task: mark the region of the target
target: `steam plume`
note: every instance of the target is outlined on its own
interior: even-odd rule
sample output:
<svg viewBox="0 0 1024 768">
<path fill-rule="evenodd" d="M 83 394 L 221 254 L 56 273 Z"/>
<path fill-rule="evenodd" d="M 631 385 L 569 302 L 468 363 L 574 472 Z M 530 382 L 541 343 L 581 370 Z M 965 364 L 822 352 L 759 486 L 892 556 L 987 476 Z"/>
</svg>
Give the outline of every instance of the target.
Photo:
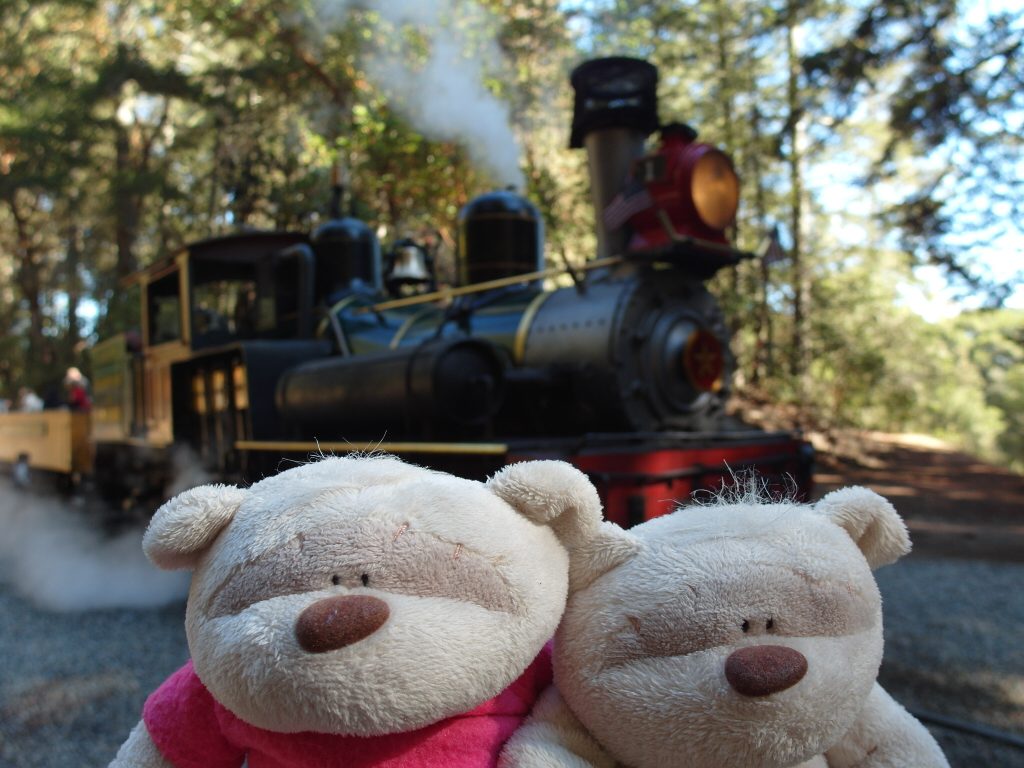
<svg viewBox="0 0 1024 768">
<path fill-rule="evenodd" d="M 188 574 L 159 572 L 146 559 L 141 547 L 143 528 L 139 527 L 109 538 L 90 524 L 82 509 L 74 509 L 74 503 L 58 497 L 41 497 L 15 489 L 5 482 L 0 487 L 0 527 L 4 532 L 0 544 L 0 581 L 8 582 L 19 593 L 48 610 L 66 611 L 121 607 L 156 606 L 179 600 L 186 594 L 189 581 Z"/>
<path fill-rule="evenodd" d="M 488 171 L 498 183 L 523 188 L 524 182 L 519 165 L 520 146 L 511 126 L 508 106 L 487 90 L 482 80 L 484 74 L 494 74 L 504 66 L 503 56 L 493 40 L 493 22 L 479 5 L 465 0 L 322 0 L 317 4 L 321 20 L 329 25 L 338 23 L 352 7 L 375 11 L 389 25 L 412 28 L 428 41 L 429 51 L 422 65 L 411 64 L 407 52 L 395 53 L 379 48 L 364 61 L 369 78 L 390 98 L 393 107 L 401 113 L 423 134 L 434 139 L 459 142 L 465 147 L 474 163 Z"/>
<path fill-rule="evenodd" d="M 141 522 L 113 537 L 104 533 L 96 523 L 96 518 L 112 512 L 98 507 L 99 501 L 77 498 L 70 499 L 15 489 L 5 478 L 0 485 L 0 581 L 10 584 L 17 592 L 49 611 L 70 611 L 124 607 L 153 607 L 183 600 L 187 593 L 190 579 L 188 572 L 161 572 L 145 558 L 141 544 L 145 524 Z M 191 454 L 177 453 L 174 457 L 175 475 L 169 490 L 172 495 L 210 480 Z"/>
</svg>

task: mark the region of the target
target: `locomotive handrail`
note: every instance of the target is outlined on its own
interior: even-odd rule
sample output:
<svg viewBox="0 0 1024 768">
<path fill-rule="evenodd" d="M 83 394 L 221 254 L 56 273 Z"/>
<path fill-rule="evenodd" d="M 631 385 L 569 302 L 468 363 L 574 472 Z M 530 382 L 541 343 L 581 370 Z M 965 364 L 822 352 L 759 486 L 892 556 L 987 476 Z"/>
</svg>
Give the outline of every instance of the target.
<svg viewBox="0 0 1024 768">
<path fill-rule="evenodd" d="M 464 286 L 444 289 L 420 295 L 386 301 L 352 310 L 352 314 L 362 314 L 409 306 L 486 291 L 564 274 L 568 271 L 565 267 L 556 267 L 487 281 Z M 625 260 L 621 257 L 610 257 L 589 262 L 578 268 L 582 271 L 588 271 L 620 264 Z"/>
<path fill-rule="evenodd" d="M 324 316 L 318 325 L 316 331 L 318 336 L 322 335 L 329 324 L 334 334 L 341 354 L 348 357 L 351 353 L 346 335 L 337 318 L 337 313 L 360 297 L 359 293 L 353 293 L 323 311 Z"/>
</svg>

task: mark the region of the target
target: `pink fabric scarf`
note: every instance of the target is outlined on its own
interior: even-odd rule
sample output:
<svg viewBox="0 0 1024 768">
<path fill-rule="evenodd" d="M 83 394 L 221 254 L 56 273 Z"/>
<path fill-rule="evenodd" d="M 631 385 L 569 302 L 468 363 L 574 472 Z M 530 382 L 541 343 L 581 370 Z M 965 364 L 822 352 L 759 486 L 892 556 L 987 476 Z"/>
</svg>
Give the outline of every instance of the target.
<svg viewBox="0 0 1024 768">
<path fill-rule="evenodd" d="M 285 734 L 264 730 L 245 723 L 215 701 L 195 673 L 190 660 L 147 699 L 142 716 L 149 733 L 162 755 L 177 768 L 238 768 L 247 759 L 250 768 L 420 768 L 443 766 L 451 768 L 494 768 L 502 746 L 528 715 L 537 697 L 551 682 L 551 652 L 549 644 L 516 681 L 494 698 L 471 711 L 410 732 L 374 737 L 341 736 L 308 732 Z"/>
</svg>

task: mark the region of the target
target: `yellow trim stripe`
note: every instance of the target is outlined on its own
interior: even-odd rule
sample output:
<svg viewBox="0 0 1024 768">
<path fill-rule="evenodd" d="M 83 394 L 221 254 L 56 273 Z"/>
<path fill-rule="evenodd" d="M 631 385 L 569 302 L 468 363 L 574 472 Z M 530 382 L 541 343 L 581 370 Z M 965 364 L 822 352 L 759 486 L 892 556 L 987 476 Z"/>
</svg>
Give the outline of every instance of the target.
<svg viewBox="0 0 1024 768">
<path fill-rule="evenodd" d="M 529 331 L 533 321 L 543 304 L 554 292 L 543 292 L 535 297 L 527 307 L 521 318 L 515 334 L 513 348 L 513 360 L 518 365 L 522 365 L 525 358 L 525 349 Z"/>
</svg>

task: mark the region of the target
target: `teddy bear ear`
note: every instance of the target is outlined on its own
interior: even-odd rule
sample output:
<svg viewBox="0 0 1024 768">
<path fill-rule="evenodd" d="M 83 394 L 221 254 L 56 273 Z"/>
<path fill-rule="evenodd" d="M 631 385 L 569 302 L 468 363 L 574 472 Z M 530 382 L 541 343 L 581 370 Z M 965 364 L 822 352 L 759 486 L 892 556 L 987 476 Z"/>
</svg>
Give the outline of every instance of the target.
<svg viewBox="0 0 1024 768">
<path fill-rule="evenodd" d="M 551 526 L 559 540 L 570 554 L 570 591 L 581 589 L 598 576 L 632 556 L 640 546 L 635 539 L 616 525 L 603 521 L 601 502 L 596 489 L 584 473 L 572 465 L 561 461 L 542 460 L 518 463 L 505 467 L 488 480 L 487 485 L 493 492 L 530 520 Z"/>
<path fill-rule="evenodd" d="M 603 521 L 595 533 L 570 550 L 569 592 L 574 593 L 584 589 L 600 576 L 615 568 L 635 556 L 641 547 L 640 540 L 612 522 Z"/>
<path fill-rule="evenodd" d="M 217 535 L 231 520 L 248 492 L 233 486 L 217 485 L 204 485 L 185 491 L 166 502 L 157 510 L 143 537 L 143 549 L 151 561 L 160 568 L 168 570 L 194 568 L 201 553 L 209 547 Z"/>
<path fill-rule="evenodd" d="M 539 460 L 518 463 L 506 466 L 487 481 L 487 487 L 521 514 L 534 522 L 551 526 L 562 543 L 568 548 L 590 537 L 597 531 L 602 519 L 602 508 L 598 492 L 583 472 L 566 462 L 551 460 Z"/>
<path fill-rule="evenodd" d="M 863 553 L 869 565 L 873 569 L 893 562 L 910 551 L 911 544 L 906 526 L 890 502 L 871 490 L 861 487 L 849 487 L 830 492 L 814 505 L 814 510 L 828 518 L 847 532 Z"/>
</svg>

